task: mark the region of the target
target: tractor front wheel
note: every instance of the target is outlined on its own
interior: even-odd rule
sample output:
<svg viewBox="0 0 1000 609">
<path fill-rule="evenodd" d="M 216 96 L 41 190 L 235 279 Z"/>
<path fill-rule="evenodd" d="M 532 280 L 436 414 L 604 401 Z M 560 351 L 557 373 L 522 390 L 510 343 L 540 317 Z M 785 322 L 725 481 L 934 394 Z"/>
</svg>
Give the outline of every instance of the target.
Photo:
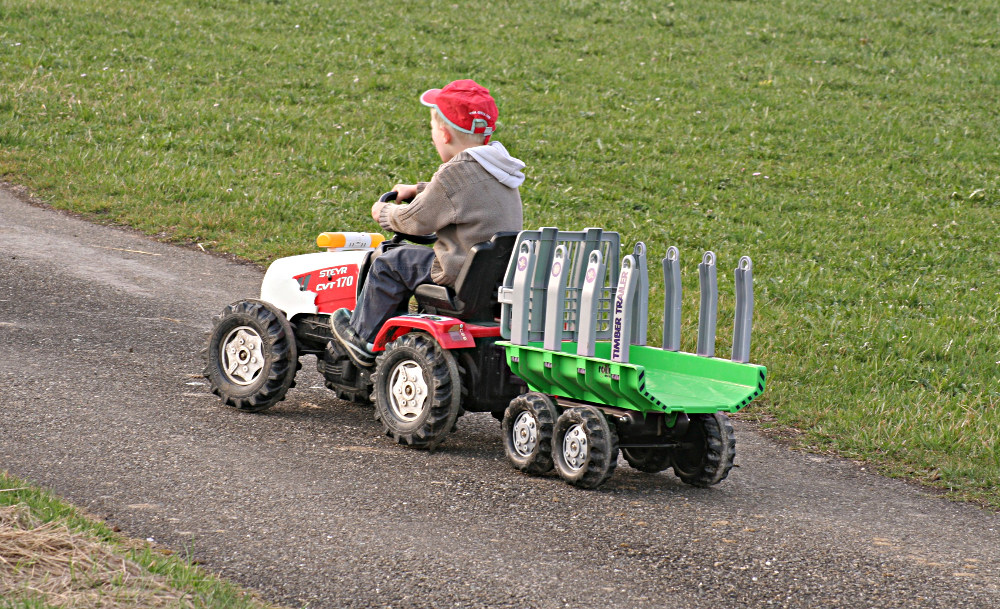
<svg viewBox="0 0 1000 609">
<path fill-rule="evenodd" d="M 409 332 L 386 346 L 385 351 L 377 358 L 375 372 L 372 378 L 376 417 L 383 425 L 386 433 L 400 444 L 434 449 L 453 428 L 460 412 L 461 382 L 458 367 L 453 355 L 441 347 L 429 335 L 419 332 Z"/>
<path fill-rule="evenodd" d="M 300 366 L 293 329 L 281 310 L 266 302 L 257 300 L 243 300 L 229 305 L 216 320 L 209 338 L 204 376 L 208 379 L 212 392 L 221 397 L 226 404 L 245 411 L 256 412 L 262 411 L 281 401 L 290 387 L 294 386 L 294 377 Z"/>
</svg>

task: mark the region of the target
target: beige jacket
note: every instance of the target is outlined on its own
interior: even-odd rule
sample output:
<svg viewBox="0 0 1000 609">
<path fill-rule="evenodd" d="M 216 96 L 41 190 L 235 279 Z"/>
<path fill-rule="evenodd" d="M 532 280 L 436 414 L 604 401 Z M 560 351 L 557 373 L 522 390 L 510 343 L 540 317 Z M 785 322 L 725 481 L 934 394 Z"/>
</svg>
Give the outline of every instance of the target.
<svg viewBox="0 0 1000 609">
<path fill-rule="evenodd" d="M 521 231 L 523 223 L 522 205 L 518 188 L 524 178 L 520 171 L 524 164 L 510 156 L 498 142 L 464 151 L 440 166 L 430 181 L 417 184 L 417 195 L 410 204 L 389 204 L 382 207 L 379 220 L 381 227 L 397 232 L 416 235 L 436 233 L 438 238 L 434 246 L 435 257 L 431 277 L 438 285 L 453 285 L 471 247 L 477 243 L 489 240 L 498 231 Z"/>
</svg>

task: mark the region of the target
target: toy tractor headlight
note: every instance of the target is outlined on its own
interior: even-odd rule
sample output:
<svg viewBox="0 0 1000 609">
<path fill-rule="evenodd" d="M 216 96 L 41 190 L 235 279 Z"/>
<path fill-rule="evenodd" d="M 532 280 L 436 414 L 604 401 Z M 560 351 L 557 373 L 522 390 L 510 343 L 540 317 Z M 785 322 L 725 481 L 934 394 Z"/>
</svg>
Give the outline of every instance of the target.
<svg viewBox="0 0 1000 609">
<path fill-rule="evenodd" d="M 386 239 L 383 235 L 379 233 L 345 232 L 323 232 L 317 238 L 317 246 L 321 248 L 325 248 L 329 251 L 336 251 L 366 249 L 372 249 L 379 246 Z"/>
</svg>

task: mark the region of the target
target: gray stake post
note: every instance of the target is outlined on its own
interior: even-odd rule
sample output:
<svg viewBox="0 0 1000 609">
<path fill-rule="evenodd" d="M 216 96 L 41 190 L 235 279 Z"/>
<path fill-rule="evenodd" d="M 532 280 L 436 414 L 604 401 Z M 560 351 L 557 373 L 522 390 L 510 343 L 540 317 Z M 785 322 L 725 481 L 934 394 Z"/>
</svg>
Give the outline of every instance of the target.
<svg viewBox="0 0 1000 609">
<path fill-rule="evenodd" d="M 558 245 L 555 250 L 546 292 L 544 332 L 544 338 L 543 345 L 546 350 L 560 351 L 564 326 L 567 266 L 567 248 L 563 245 Z"/>
<path fill-rule="evenodd" d="M 611 360 L 620 363 L 627 363 L 629 359 L 629 347 L 631 343 L 632 324 L 628 318 L 632 311 L 633 302 L 638 281 L 635 271 L 636 264 L 633 256 L 629 255 L 623 259 L 614 302 L 611 348 Z"/>
<path fill-rule="evenodd" d="M 664 319 L 662 349 L 670 351 L 679 351 L 680 345 L 682 294 L 682 287 L 680 271 L 679 250 L 674 246 L 670 246 L 662 262 L 665 290 Z"/>
<path fill-rule="evenodd" d="M 544 329 L 545 298 L 547 282 L 559 233 L 558 229 L 554 227 L 544 227 L 539 230 L 539 237 L 534 246 L 534 252 L 535 256 L 532 274 L 528 284 L 531 290 L 531 301 L 538 308 L 530 319 L 529 337 L 543 337 Z"/>
<path fill-rule="evenodd" d="M 752 260 L 747 256 L 743 256 L 734 272 L 735 278 L 735 293 L 736 299 L 733 344 L 732 351 L 732 360 L 741 363 L 748 363 L 749 359 L 754 302 L 753 293 Z"/>
<path fill-rule="evenodd" d="M 583 239 L 576 249 L 577 260 L 573 261 L 574 272 L 574 276 L 567 278 L 568 285 L 574 287 L 579 287 L 583 284 L 584 276 L 591 251 L 600 250 L 602 243 L 603 229 L 597 228 L 586 228 L 583 232 Z"/>
<path fill-rule="evenodd" d="M 599 312 L 599 299 L 601 295 L 606 270 L 600 250 L 593 250 L 590 254 L 584 277 L 579 306 L 579 325 L 577 355 L 591 357 L 595 355 L 596 333 L 598 321 L 597 316 Z"/>
<path fill-rule="evenodd" d="M 529 331 L 529 313 L 531 290 L 530 284 L 535 264 L 534 241 L 523 241 L 518 248 L 516 265 L 512 288 L 511 301 L 511 343 L 518 345 L 528 345 Z"/>
<path fill-rule="evenodd" d="M 631 344 L 646 345 L 647 341 L 649 283 L 648 274 L 648 266 L 646 256 L 646 248 L 644 242 L 638 242 L 634 248 L 633 256 L 636 266 L 634 273 L 637 279 L 635 295 L 633 302 L 631 316 L 632 331 Z"/>
<path fill-rule="evenodd" d="M 699 325 L 697 351 L 698 356 L 713 357 L 715 352 L 715 344 L 718 300 L 717 279 L 717 271 L 715 263 L 715 254 L 708 250 L 703 257 L 703 261 L 699 265 L 699 273 L 701 294 L 699 318 Z"/>
</svg>

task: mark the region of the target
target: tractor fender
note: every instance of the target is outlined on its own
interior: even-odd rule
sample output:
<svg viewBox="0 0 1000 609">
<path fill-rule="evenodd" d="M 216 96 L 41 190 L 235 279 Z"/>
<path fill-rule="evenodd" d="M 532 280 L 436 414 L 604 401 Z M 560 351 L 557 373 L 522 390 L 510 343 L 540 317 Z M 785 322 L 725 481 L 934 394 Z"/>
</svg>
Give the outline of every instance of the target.
<svg viewBox="0 0 1000 609">
<path fill-rule="evenodd" d="M 383 351 L 388 343 L 413 330 L 423 331 L 431 335 L 443 349 L 475 348 L 477 338 L 489 336 L 499 336 L 499 326 L 482 326 L 471 324 L 453 317 L 427 314 L 408 314 L 391 318 L 385 323 L 376 336 L 373 346 L 373 352 Z"/>
</svg>

